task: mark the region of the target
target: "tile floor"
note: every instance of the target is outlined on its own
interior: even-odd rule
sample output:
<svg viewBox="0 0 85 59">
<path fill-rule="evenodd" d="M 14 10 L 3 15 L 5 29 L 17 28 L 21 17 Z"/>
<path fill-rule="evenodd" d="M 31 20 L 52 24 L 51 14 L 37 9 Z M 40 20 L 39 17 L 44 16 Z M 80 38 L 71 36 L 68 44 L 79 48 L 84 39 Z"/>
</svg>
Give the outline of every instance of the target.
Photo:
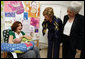
<svg viewBox="0 0 85 59">
<path fill-rule="evenodd" d="M 40 50 L 40 54 L 41 58 L 47 58 L 47 48 Z M 62 58 L 62 47 L 60 47 L 60 54 L 59 58 Z M 76 58 L 80 58 L 80 53 L 77 53 L 75 57 Z"/>
</svg>

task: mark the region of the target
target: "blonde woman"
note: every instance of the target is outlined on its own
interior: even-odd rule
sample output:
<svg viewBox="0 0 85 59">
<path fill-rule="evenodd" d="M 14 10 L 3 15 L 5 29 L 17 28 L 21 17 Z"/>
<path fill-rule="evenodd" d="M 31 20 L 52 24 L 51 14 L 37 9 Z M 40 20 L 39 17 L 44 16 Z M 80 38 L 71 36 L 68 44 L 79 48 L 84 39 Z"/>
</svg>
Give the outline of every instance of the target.
<svg viewBox="0 0 85 59">
<path fill-rule="evenodd" d="M 43 35 L 44 35 L 46 31 L 47 28 L 48 30 L 48 49 L 47 58 L 53 58 L 51 57 L 55 58 L 59 58 L 59 52 L 60 42 L 61 38 L 60 37 L 62 33 L 62 22 L 59 18 L 54 16 L 54 13 L 53 8 L 49 7 L 48 7 L 43 11 L 43 15 L 45 18 L 42 24 L 43 27 L 43 31 L 42 29 Z M 53 57 L 52 55 L 53 52 Z"/>
</svg>

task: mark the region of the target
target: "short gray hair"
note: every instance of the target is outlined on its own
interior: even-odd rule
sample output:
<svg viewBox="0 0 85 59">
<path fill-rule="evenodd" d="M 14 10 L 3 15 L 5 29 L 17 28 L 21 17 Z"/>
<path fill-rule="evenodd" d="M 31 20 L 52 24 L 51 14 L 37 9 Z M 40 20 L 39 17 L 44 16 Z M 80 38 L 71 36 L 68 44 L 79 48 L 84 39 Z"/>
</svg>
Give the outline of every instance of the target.
<svg viewBox="0 0 85 59">
<path fill-rule="evenodd" d="M 76 1 L 72 1 L 69 7 L 68 7 L 70 10 L 76 12 L 74 13 L 79 13 L 82 7 L 82 4 L 80 2 Z"/>
</svg>

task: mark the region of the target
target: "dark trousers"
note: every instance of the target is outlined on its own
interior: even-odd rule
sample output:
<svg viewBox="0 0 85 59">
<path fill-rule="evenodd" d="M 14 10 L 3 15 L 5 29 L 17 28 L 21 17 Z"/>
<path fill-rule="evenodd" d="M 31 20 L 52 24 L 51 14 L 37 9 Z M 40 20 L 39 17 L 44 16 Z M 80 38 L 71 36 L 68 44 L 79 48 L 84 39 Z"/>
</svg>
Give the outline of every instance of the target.
<svg viewBox="0 0 85 59">
<path fill-rule="evenodd" d="M 52 58 L 52 54 L 53 54 L 53 58 L 59 58 L 59 49 L 60 45 L 58 39 L 52 39 L 48 38 L 48 51 L 47 56 L 48 58 Z"/>
<path fill-rule="evenodd" d="M 70 36 L 63 35 L 63 51 L 62 55 L 63 53 L 63 58 L 75 58 L 76 51 L 75 47 L 74 49 L 70 38 L 68 37 Z"/>
<path fill-rule="evenodd" d="M 35 46 L 32 50 L 28 50 L 27 52 L 21 54 L 17 54 L 18 56 L 18 58 L 40 58 L 40 53 L 38 48 L 36 47 Z"/>
<path fill-rule="evenodd" d="M 82 48 L 80 58 L 85 58 L 84 48 L 83 50 Z"/>
</svg>

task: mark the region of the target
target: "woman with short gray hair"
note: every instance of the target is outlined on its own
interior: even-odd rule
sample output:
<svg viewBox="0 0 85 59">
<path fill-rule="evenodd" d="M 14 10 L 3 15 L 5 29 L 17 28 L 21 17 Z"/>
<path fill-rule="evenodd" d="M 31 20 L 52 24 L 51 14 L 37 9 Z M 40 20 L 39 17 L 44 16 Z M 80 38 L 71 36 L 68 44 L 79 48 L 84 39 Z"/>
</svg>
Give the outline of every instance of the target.
<svg viewBox="0 0 85 59">
<path fill-rule="evenodd" d="M 79 13 L 82 7 L 82 4 L 76 1 L 72 1 L 74 2 L 71 2 L 70 6 L 68 7 L 70 10 L 75 12 L 75 14 Z"/>
<path fill-rule="evenodd" d="M 80 52 L 82 52 L 79 50 L 82 50 L 83 46 L 82 48 L 83 44 L 82 45 L 84 38 L 84 16 L 79 14 L 80 11 L 82 6 L 80 2 L 74 1 L 70 3 L 72 4 L 68 7 L 67 11 L 68 15 L 64 16 L 63 27 L 63 58 L 75 58 L 76 52 L 76 51 Z M 77 49 L 78 50 L 76 50 L 76 49 Z"/>
</svg>

